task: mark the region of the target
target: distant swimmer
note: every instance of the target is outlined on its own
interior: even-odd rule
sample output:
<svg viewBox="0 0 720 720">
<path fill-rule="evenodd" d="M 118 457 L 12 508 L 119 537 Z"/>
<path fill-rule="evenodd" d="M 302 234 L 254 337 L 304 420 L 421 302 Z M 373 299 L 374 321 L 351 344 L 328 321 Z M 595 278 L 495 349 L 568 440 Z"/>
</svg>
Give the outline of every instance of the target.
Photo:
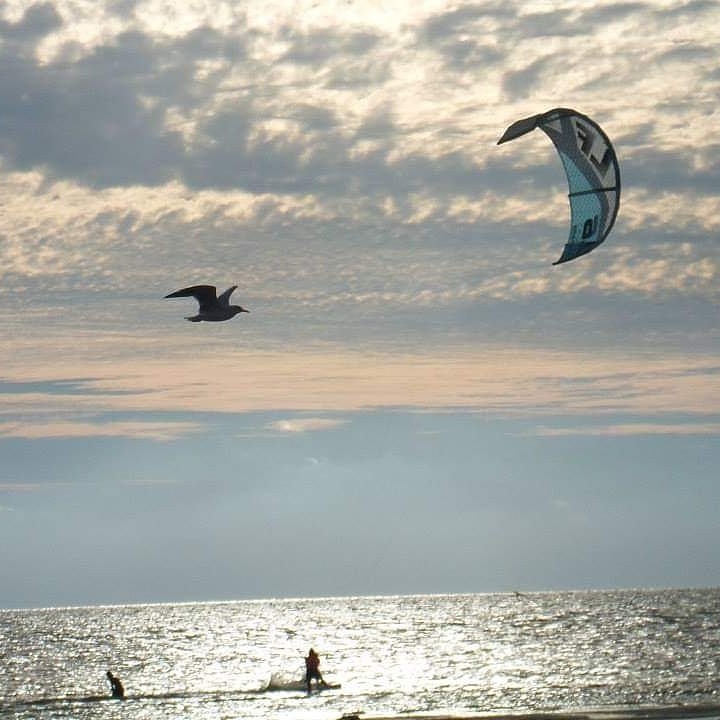
<svg viewBox="0 0 720 720">
<path fill-rule="evenodd" d="M 321 674 L 319 669 L 320 659 L 317 653 L 311 648 L 305 660 L 306 670 L 306 681 L 307 693 L 311 694 L 311 682 L 314 678 L 317 684 L 327 685 Z"/>
<path fill-rule="evenodd" d="M 198 315 L 186 317 L 186 321 L 199 322 L 203 321 L 214 322 L 224 321 L 233 318 L 236 314 L 249 311 L 238 305 L 230 305 L 229 301 L 231 295 L 238 286 L 232 286 L 217 297 L 215 286 L 207 285 L 197 285 L 181 289 L 165 296 L 165 298 L 188 297 L 194 297 L 199 303 Z"/>
<path fill-rule="evenodd" d="M 106 674 L 111 686 L 112 697 L 117 698 L 124 699 L 125 693 L 123 685 L 119 678 L 113 674 L 109 669 Z"/>
</svg>

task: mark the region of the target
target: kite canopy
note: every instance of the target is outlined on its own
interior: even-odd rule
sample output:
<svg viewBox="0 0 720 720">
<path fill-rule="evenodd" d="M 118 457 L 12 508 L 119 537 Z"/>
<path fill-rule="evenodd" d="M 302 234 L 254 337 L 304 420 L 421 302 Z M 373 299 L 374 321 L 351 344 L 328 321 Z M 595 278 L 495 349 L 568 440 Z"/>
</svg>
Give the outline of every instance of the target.
<svg viewBox="0 0 720 720">
<path fill-rule="evenodd" d="M 571 109 L 556 108 L 546 112 L 516 121 L 505 132 L 498 142 L 498 145 L 524 135 L 538 127 L 545 132 L 555 145 L 563 164 L 568 181 L 571 212 L 571 224 L 569 238 L 559 259 L 554 264 L 560 264 L 590 252 L 604 241 L 611 230 L 618 212 L 620 196 L 620 174 L 616 154 L 606 134 L 592 119 Z"/>
</svg>

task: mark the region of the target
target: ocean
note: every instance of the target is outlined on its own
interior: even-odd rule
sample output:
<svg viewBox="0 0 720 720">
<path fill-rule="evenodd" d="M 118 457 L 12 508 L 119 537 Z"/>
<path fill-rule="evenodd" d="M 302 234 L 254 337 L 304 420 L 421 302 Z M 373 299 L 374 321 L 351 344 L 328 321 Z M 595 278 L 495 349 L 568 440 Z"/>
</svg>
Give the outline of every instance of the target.
<svg viewBox="0 0 720 720">
<path fill-rule="evenodd" d="M 334 720 L 351 714 L 366 718 L 424 714 L 461 717 L 482 715 L 623 718 L 720 717 L 720 589 L 685 589 L 294 599 L 208 603 L 140 605 L 0 611 L 0 714 L 3 718 L 144 719 L 273 719 Z M 324 680 L 341 686 L 308 695 L 296 686 L 303 673 L 303 658 L 311 646 L 319 652 Z M 127 692 L 125 701 L 110 698 L 105 673 L 109 668 L 121 679 Z"/>
</svg>

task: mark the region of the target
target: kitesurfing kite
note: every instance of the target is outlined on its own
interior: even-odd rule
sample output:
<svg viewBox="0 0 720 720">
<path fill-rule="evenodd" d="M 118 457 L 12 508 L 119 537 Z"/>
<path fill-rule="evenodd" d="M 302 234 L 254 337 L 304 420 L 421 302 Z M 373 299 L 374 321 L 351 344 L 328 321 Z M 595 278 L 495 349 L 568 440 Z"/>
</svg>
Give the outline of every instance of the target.
<svg viewBox="0 0 720 720">
<path fill-rule="evenodd" d="M 608 137 L 595 121 L 584 115 L 568 108 L 556 108 L 546 112 L 516 121 L 505 132 L 498 142 L 498 145 L 524 135 L 538 127 L 544 131 L 553 142 L 561 158 L 568 181 L 571 213 L 571 223 L 569 237 L 561 256 L 554 265 L 572 260 L 593 250 L 605 240 L 612 228 L 618 212 L 620 196 L 620 174 L 616 154 Z"/>
</svg>

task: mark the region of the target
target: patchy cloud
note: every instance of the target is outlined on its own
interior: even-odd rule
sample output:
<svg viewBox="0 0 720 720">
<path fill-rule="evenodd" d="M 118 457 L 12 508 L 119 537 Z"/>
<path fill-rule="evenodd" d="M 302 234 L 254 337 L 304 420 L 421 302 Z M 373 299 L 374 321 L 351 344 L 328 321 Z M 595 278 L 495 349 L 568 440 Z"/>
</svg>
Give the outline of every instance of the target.
<svg viewBox="0 0 720 720">
<path fill-rule="evenodd" d="M 315 418 L 308 417 L 306 418 L 295 418 L 275 421 L 269 424 L 266 428 L 282 433 L 299 433 L 312 432 L 336 428 L 346 424 L 347 420 L 340 419 L 315 417 Z"/>
<path fill-rule="evenodd" d="M 25 10 L 21 18 L 15 21 L 0 20 L 0 38 L 11 43 L 18 43 L 22 45 L 35 42 L 62 26 L 62 18 L 52 2 L 48 2 L 33 4 Z"/>
<path fill-rule="evenodd" d="M 457 349 L 509 345 L 623 347 L 691 332 L 706 348 L 715 340 L 720 250 L 714 240 L 720 226 L 718 150 L 712 138 L 720 80 L 711 52 L 718 11 L 715 3 L 693 2 L 669 9 L 650 2 L 570 3 L 562 12 L 492 1 L 467 2 L 449 8 L 437 1 L 383 13 L 363 4 L 328 9 L 310 3 L 291 13 L 281 4 L 258 3 L 247 11 L 218 3 L 169 11 L 151 0 L 109 5 L 19 4 L 1 18 L 0 141 L 0 273 L 4 331 L 15 339 L 10 353 L 41 372 L 50 354 L 75 355 L 90 377 L 108 377 L 83 361 L 126 357 L 129 348 L 144 348 L 148 378 L 183 345 L 211 332 L 216 348 L 232 355 L 236 345 L 274 353 L 281 347 L 327 343 L 350 356 L 366 347 L 424 352 L 426 345 Z M 567 267 L 551 268 L 566 239 L 569 221 L 565 179 L 556 153 L 542 132 L 529 135 L 508 150 L 494 144 L 506 126 L 517 118 L 564 103 L 596 116 L 615 142 L 624 175 L 619 221 L 603 247 Z M 249 321 L 221 328 L 185 328 L 160 299 L 175 287 L 197 282 L 239 284 L 238 296 L 253 312 Z M 671 303 L 670 319 L 694 308 L 687 324 L 658 320 L 657 302 Z M 162 380 L 143 389 L 147 401 L 165 391 Z M 198 367 L 198 380 L 184 389 L 187 398 L 207 381 Z M 579 37 L 592 37 L 592 61 Z M 66 364 L 64 380 L 79 376 Z"/>
<path fill-rule="evenodd" d="M 26 416 L 23 420 L 0 422 L 0 438 L 21 438 L 28 439 L 51 438 L 81 438 L 102 437 L 131 438 L 139 440 L 170 441 L 200 431 L 201 425 L 191 422 L 118 421 L 83 422 L 71 419 L 46 420 L 41 417 L 34 419 Z"/>
<path fill-rule="evenodd" d="M 689 422 L 680 424 L 676 423 L 652 423 L 635 422 L 604 425 L 584 425 L 568 427 L 539 427 L 534 434 L 545 437 L 583 436 L 591 437 L 640 436 L 661 435 L 684 436 L 720 436 L 720 423 Z"/>
<path fill-rule="evenodd" d="M 2 433 L 12 437 L 37 432 L 43 435 L 124 435 L 163 439 L 197 431 L 197 421 L 179 422 L 98 418 L 100 411 L 150 416 L 155 413 L 235 413 L 261 411 L 337 412 L 383 408 L 462 409 L 530 417 L 540 414 L 633 412 L 647 415 L 671 411 L 706 414 L 715 410 L 716 388 L 720 380 L 715 357 L 677 355 L 638 361 L 632 356 L 532 350 L 453 351 L 452 355 L 404 353 L 371 354 L 303 351 L 256 354 L 237 352 L 231 357 L 194 345 L 190 356 L 154 364 L 126 357 L 103 361 L 106 375 L 95 377 L 86 395 L 36 392 L 4 395 Z M 345 421 L 321 415 L 295 416 L 273 423 L 272 430 L 298 432 L 336 427 Z M 70 356 L 53 364 L 54 377 L 48 376 L 41 382 L 55 385 L 69 369 L 78 370 L 78 361 Z M 39 383 L 38 377 L 26 374 L 39 371 L 17 363 L 5 370 L 20 382 Z M 89 358 L 82 370 L 99 367 Z"/>
</svg>

